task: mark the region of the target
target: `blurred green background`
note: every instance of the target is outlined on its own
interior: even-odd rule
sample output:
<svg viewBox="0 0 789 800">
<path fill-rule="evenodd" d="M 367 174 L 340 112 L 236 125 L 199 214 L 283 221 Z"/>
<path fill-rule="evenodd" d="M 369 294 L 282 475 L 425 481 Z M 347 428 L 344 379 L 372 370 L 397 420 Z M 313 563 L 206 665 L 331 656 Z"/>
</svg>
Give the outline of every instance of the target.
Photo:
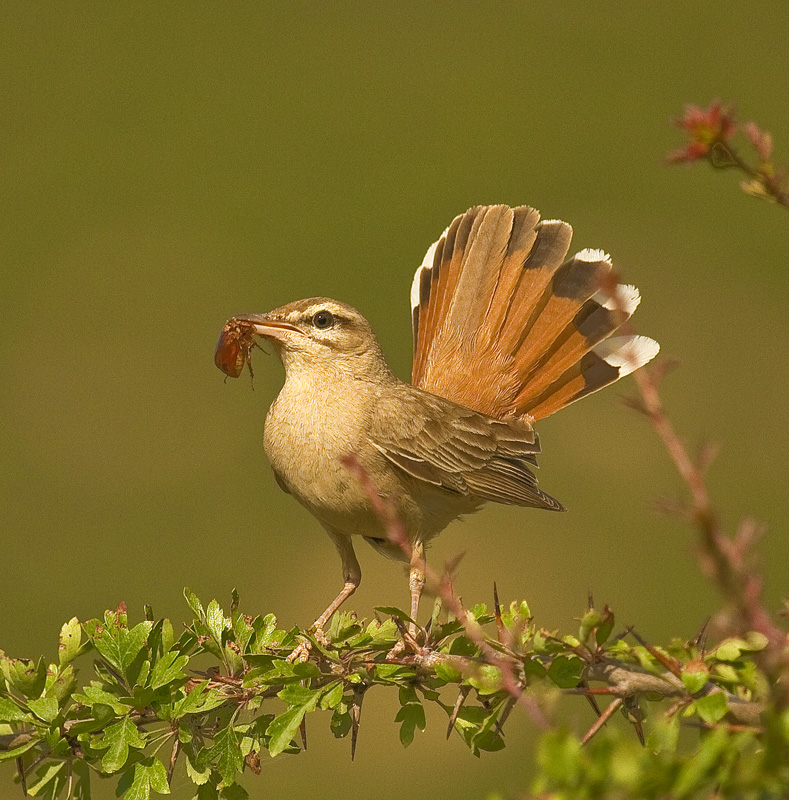
<svg viewBox="0 0 789 800">
<path fill-rule="evenodd" d="M 771 608 L 785 591 L 788 560 L 785 460 L 789 444 L 785 310 L 789 214 L 740 193 L 734 174 L 662 166 L 662 155 L 682 142 L 667 122 L 688 102 L 734 100 L 742 120 L 755 119 L 776 136 L 778 161 L 789 162 L 785 3 L 573 2 L 557 4 L 505 3 L 5 3 L 1 12 L 2 325 L 2 556 L 0 646 L 14 656 L 55 655 L 58 626 L 74 614 L 86 619 L 123 600 L 138 619 L 147 601 L 158 615 L 186 618 L 182 586 L 226 602 L 234 585 L 250 613 L 274 611 L 285 625 L 308 624 L 340 586 L 339 560 L 315 521 L 276 487 L 262 451 L 262 417 L 282 382 L 281 366 L 259 352 L 253 393 L 248 378 L 224 383 L 211 358 L 221 326 L 234 313 L 263 311 L 299 297 L 324 294 L 352 303 L 370 319 L 396 372 L 407 378 L 410 364 L 408 285 L 425 250 L 455 215 L 474 203 L 527 203 L 575 225 L 574 248 L 602 247 L 645 297 L 634 321 L 682 365 L 665 381 L 664 398 L 683 436 L 721 444 L 710 482 L 728 524 L 751 512 L 771 525 L 762 546 Z M 542 423 L 541 484 L 571 509 L 565 516 L 495 506 L 447 530 L 430 552 L 435 565 L 464 550 L 457 586 L 469 602 L 489 601 L 494 579 L 503 598 L 526 597 L 539 622 L 572 631 L 589 589 L 649 639 L 692 635 L 717 604 L 691 558 L 694 535 L 678 521 L 655 513 L 655 498 L 680 494 L 679 482 L 650 427 L 617 400 L 634 389 L 625 382 Z M 429 716 L 428 731 L 404 752 L 393 723 L 397 700 L 369 693 L 355 764 L 328 733 L 328 718 L 312 723 L 310 752 L 265 763 L 262 776 L 245 780 L 252 796 L 475 798 L 525 787 L 531 726 L 515 720 L 506 751 L 476 761 L 456 739 L 443 743 L 444 719 Z M 405 604 L 408 586 L 400 568 L 361 545 L 364 582 L 350 606 L 367 615 L 375 605 Z M 573 701 L 579 727 L 590 724 L 589 709 Z M 181 777 L 173 795 L 188 796 Z"/>
</svg>

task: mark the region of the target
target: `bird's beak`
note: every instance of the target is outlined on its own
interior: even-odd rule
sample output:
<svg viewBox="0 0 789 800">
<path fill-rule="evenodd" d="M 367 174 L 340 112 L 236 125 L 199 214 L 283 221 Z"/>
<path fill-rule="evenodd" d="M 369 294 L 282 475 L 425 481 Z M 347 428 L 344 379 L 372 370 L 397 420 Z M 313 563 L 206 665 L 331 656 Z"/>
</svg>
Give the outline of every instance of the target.
<svg viewBox="0 0 789 800">
<path fill-rule="evenodd" d="M 288 333 L 303 333 L 300 329 L 293 325 L 283 321 L 271 319 L 264 314 L 252 314 L 234 317 L 237 321 L 251 323 L 255 334 L 269 338 L 284 340 Z"/>
</svg>

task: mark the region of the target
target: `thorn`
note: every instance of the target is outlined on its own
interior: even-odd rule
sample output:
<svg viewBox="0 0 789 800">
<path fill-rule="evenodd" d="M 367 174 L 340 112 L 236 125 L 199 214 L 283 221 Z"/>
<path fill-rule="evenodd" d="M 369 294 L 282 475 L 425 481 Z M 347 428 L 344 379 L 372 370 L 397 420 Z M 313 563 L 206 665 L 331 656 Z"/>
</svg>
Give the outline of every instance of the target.
<svg viewBox="0 0 789 800">
<path fill-rule="evenodd" d="M 577 688 L 585 690 L 584 695 L 598 718 L 601 716 L 601 711 L 593 693 L 588 691 L 590 687 L 586 681 L 580 681 Z"/>
<path fill-rule="evenodd" d="M 616 636 L 613 641 L 615 642 L 620 641 L 623 639 L 633 631 L 634 626 L 629 626 L 623 631 Z"/>
<path fill-rule="evenodd" d="M 588 591 L 588 609 L 593 611 L 595 607 L 594 602 L 593 594 L 591 588 L 589 588 Z"/>
<path fill-rule="evenodd" d="M 624 704 L 623 711 L 627 719 L 633 725 L 641 745 L 645 747 L 645 740 L 642 722 L 644 718 L 644 714 L 640 707 L 637 697 L 631 696 L 624 698 Z"/>
<path fill-rule="evenodd" d="M 702 659 L 706 651 L 706 636 L 707 628 L 712 618 L 708 616 L 702 625 L 699 631 L 691 642 L 692 645 L 699 648 Z"/>
<path fill-rule="evenodd" d="M 362 684 L 356 684 L 354 687 L 352 704 L 350 709 L 352 721 L 351 744 L 351 760 L 354 761 L 360 722 L 362 701 L 367 687 Z"/>
<path fill-rule="evenodd" d="M 168 787 L 172 785 L 172 781 L 177 759 L 180 752 L 181 744 L 179 737 L 178 739 L 177 731 L 174 731 L 175 734 L 175 738 L 172 749 L 167 774 Z"/>
<path fill-rule="evenodd" d="M 304 751 L 307 751 L 307 737 L 306 714 L 302 719 L 299 728 L 301 738 L 302 742 L 302 747 Z"/>
<path fill-rule="evenodd" d="M 582 740 L 582 745 L 587 744 L 596 733 L 602 728 L 621 705 L 623 702 L 623 698 L 615 698 L 608 706 L 586 733 Z"/>
<path fill-rule="evenodd" d="M 27 788 L 26 779 L 24 768 L 24 763 L 22 757 L 18 757 L 15 761 L 19 777 L 22 790 L 24 796 L 28 796 Z"/>
<path fill-rule="evenodd" d="M 461 685 L 459 688 L 459 693 L 449 720 L 446 735 L 448 740 L 453 730 L 455 723 L 461 710 L 466 698 L 471 690 L 470 686 Z"/>
<path fill-rule="evenodd" d="M 655 648 L 644 640 L 635 630 L 631 629 L 630 633 L 637 641 L 640 644 L 661 664 L 676 677 L 681 679 L 681 666 L 675 659 L 660 652 Z"/>
</svg>

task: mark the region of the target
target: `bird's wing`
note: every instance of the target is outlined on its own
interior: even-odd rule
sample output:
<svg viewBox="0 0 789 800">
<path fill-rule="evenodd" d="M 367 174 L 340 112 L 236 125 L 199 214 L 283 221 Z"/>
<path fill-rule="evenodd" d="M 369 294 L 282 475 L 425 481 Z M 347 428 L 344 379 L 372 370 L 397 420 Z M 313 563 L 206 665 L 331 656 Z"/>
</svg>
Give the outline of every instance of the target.
<svg viewBox="0 0 789 800">
<path fill-rule="evenodd" d="M 555 510 L 564 510 L 559 502 L 538 488 L 536 478 L 527 464 L 537 465 L 535 455 L 540 449 L 539 440 L 530 423 L 524 419 L 497 420 L 413 387 L 402 385 L 395 390 L 382 394 L 375 409 L 368 435 L 371 444 L 392 463 L 413 477 L 457 493 L 497 502 Z"/>
</svg>

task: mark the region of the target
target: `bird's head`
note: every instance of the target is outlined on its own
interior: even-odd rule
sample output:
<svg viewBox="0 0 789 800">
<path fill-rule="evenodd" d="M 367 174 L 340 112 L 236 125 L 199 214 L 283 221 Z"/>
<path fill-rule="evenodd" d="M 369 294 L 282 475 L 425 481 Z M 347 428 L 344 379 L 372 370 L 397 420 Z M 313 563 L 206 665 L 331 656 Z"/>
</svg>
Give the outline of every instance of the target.
<svg viewBox="0 0 789 800">
<path fill-rule="evenodd" d="M 293 302 L 264 314 L 241 315 L 233 318 L 239 322 L 251 324 L 256 334 L 267 339 L 272 345 L 288 372 L 292 369 L 324 369 L 339 370 L 357 377 L 386 368 L 379 344 L 367 320 L 354 307 L 328 298 L 318 297 Z"/>
</svg>

